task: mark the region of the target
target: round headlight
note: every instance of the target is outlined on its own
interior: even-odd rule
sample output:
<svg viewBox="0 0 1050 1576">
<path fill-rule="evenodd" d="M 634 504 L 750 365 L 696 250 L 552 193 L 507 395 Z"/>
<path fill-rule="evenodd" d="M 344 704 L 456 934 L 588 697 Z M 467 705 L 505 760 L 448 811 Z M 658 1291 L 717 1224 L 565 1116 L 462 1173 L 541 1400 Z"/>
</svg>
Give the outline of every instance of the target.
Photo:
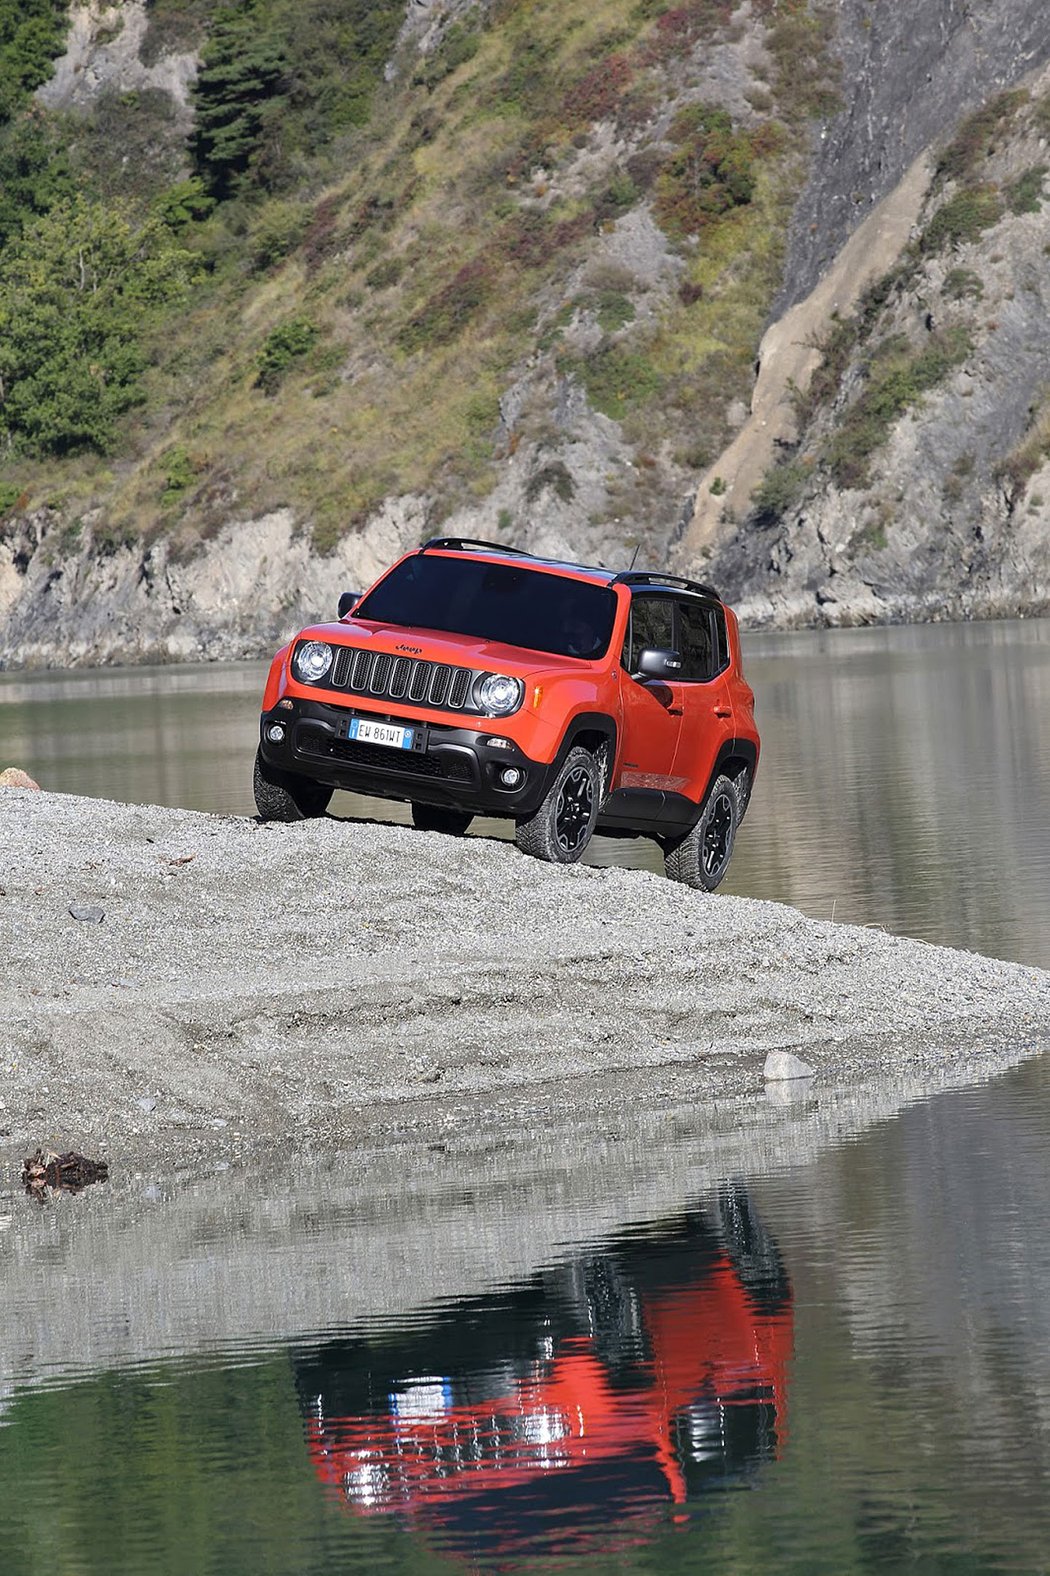
<svg viewBox="0 0 1050 1576">
<path fill-rule="evenodd" d="M 523 695 L 523 686 L 518 679 L 496 674 L 485 675 L 478 687 L 477 695 L 480 706 L 490 715 L 505 716 L 516 710 L 520 706 Z"/>
<path fill-rule="evenodd" d="M 332 647 L 327 643 L 319 641 L 307 641 L 300 645 L 296 650 L 292 665 L 295 676 L 305 682 L 311 683 L 319 681 L 330 669 L 333 659 Z"/>
</svg>

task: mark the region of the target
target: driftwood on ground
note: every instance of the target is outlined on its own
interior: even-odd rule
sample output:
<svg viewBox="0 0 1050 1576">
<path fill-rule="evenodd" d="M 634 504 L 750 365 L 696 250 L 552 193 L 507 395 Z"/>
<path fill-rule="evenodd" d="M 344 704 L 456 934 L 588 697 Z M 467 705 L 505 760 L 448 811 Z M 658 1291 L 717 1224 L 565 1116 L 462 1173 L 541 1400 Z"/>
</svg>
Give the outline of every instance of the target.
<svg viewBox="0 0 1050 1576">
<path fill-rule="evenodd" d="M 74 1151 L 59 1154 L 39 1149 L 24 1161 L 22 1180 L 28 1192 L 38 1194 L 47 1188 L 76 1192 L 93 1183 L 108 1180 L 108 1166 L 105 1161 L 91 1159 Z"/>
</svg>

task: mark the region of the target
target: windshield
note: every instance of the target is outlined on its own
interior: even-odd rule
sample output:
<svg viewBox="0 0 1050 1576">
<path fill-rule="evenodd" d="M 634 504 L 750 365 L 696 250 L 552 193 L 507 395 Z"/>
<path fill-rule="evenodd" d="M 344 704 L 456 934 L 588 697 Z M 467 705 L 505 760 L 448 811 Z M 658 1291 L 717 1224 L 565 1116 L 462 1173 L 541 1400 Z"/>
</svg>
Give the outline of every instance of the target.
<svg viewBox="0 0 1050 1576">
<path fill-rule="evenodd" d="M 400 562 L 354 610 L 354 618 L 409 627 L 418 627 L 494 641 L 556 655 L 595 659 L 608 649 L 616 607 L 615 593 L 608 587 L 516 565 L 421 554 Z"/>
</svg>

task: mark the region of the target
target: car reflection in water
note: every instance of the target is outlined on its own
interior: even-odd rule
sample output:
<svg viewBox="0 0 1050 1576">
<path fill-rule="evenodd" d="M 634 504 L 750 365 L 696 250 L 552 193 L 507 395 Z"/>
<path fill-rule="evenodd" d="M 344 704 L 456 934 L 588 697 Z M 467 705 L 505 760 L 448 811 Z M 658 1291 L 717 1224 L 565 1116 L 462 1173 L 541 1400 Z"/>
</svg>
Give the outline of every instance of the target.
<svg viewBox="0 0 1050 1576">
<path fill-rule="evenodd" d="M 762 1227 L 742 1187 L 725 1186 L 711 1204 L 611 1240 L 494 1297 L 451 1305 L 416 1335 L 328 1344 L 297 1361 L 296 1376 L 312 1460 L 320 1479 L 359 1513 L 389 1513 L 471 1559 L 601 1550 L 645 1532 L 641 1523 L 688 1519 L 688 1505 L 708 1490 L 737 1486 L 778 1453 L 784 1430 L 786 1366 L 792 1345 L 791 1292 L 776 1247 Z"/>
</svg>

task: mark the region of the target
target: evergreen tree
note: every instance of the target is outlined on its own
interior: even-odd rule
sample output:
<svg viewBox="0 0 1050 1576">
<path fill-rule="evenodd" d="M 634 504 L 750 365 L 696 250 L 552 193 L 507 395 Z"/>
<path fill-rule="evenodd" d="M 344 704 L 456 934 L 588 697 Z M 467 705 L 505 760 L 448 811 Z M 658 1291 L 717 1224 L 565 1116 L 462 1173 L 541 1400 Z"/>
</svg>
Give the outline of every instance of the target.
<svg viewBox="0 0 1050 1576">
<path fill-rule="evenodd" d="M 264 164 L 268 137 L 276 135 L 277 124 L 290 83 L 280 39 L 263 25 L 253 6 L 227 8 L 217 20 L 203 54 L 195 89 L 195 129 L 190 143 L 194 160 L 209 191 L 218 198 L 228 197 L 244 182 L 266 184 Z"/>
<path fill-rule="evenodd" d="M 66 0 L 0 0 L 0 123 L 9 120 L 33 90 L 51 76 L 54 59 L 62 53 L 69 22 Z"/>
<path fill-rule="evenodd" d="M 54 126 L 42 113 L 30 111 L 0 129 L 0 249 L 20 234 L 25 223 L 49 211 L 57 202 L 73 197 L 75 187 L 68 152 Z"/>
</svg>

